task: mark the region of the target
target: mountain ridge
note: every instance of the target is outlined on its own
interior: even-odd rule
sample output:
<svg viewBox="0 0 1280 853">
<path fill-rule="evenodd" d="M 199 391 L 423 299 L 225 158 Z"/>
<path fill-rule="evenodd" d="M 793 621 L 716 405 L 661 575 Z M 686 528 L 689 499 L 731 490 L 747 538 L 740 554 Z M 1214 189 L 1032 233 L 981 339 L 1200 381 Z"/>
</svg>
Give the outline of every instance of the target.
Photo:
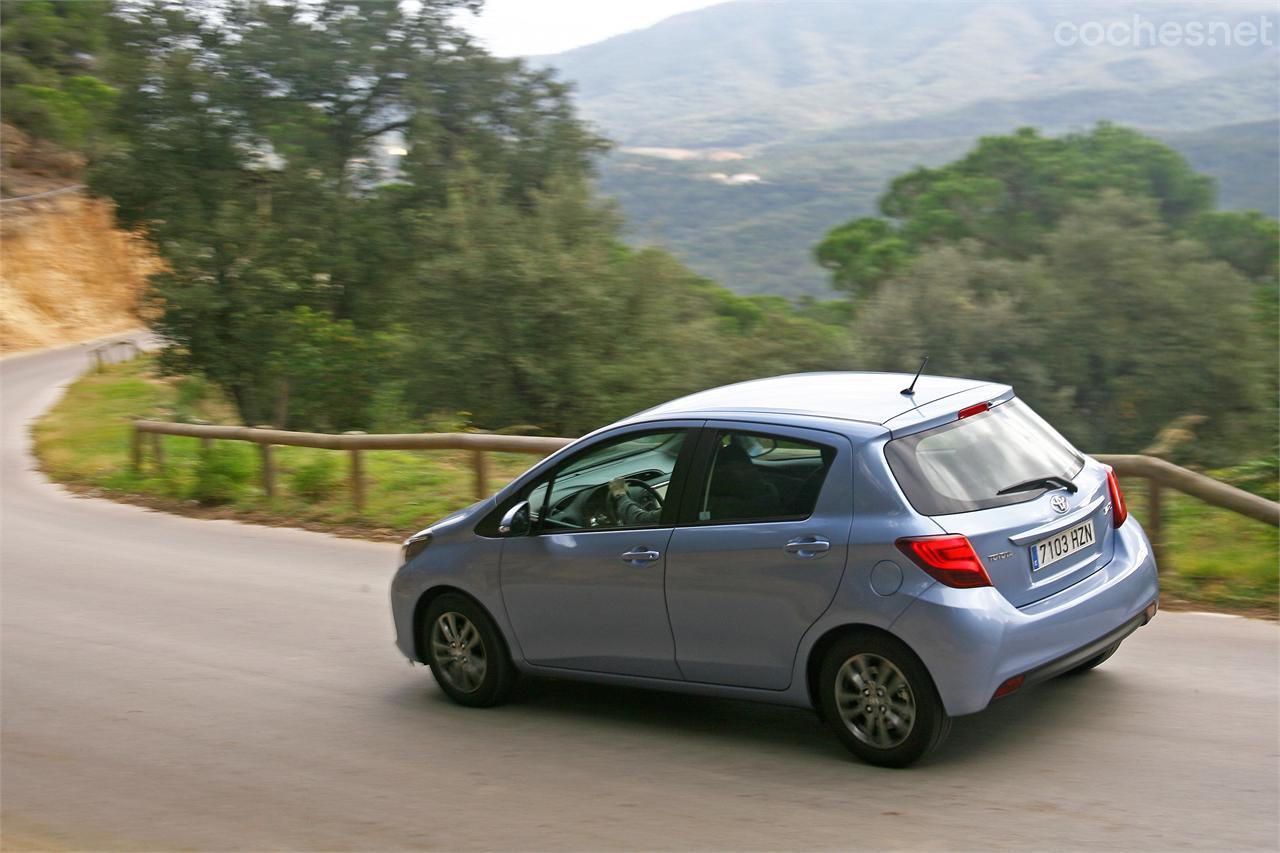
<svg viewBox="0 0 1280 853">
<path fill-rule="evenodd" d="M 1135 127 L 1167 141 L 1219 181 L 1223 208 L 1256 207 L 1275 216 L 1278 202 L 1258 191 L 1257 173 L 1273 174 L 1280 147 L 1267 130 L 1279 116 L 1280 73 L 1274 45 L 1222 50 L 1108 48 L 1073 50 L 1053 44 L 1054 22 L 1111 21 L 1138 14 L 1155 22 L 1244 21 L 1273 11 L 1265 4 L 1245 3 L 1223 9 L 1211 4 L 1035 0 L 957 4 L 934 0 L 904 3 L 737 0 L 674 16 L 653 26 L 560 54 L 532 59 L 576 84 L 580 113 L 619 145 L 600 165 L 600 188 L 620 201 L 633 240 L 666 245 L 697 271 L 744 293 L 827 296 L 826 276 L 809 255 L 826 230 L 850 218 L 875 213 L 875 201 L 893 177 L 917 165 L 936 166 L 963 154 L 978 138 L 1032 125 L 1050 134 L 1086 129 L 1103 120 Z"/>
</svg>

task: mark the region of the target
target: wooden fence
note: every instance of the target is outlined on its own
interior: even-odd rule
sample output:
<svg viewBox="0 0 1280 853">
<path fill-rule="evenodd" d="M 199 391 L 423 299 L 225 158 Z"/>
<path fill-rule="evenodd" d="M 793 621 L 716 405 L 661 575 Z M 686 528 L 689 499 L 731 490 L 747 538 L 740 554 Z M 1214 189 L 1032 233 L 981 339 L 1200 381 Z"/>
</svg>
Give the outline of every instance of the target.
<svg viewBox="0 0 1280 853">
<path fill-rule="evenodd" d="M 1231 485 L 1152 456 L 1099 454 L 1093 457 L 1111 466 L 1119 477 L 1139 478 L 1145 480 L 1146 492 L 1144 526 L 1152 543 L 1158 565 L 1168 569 L 1171 561 L 1165 545 L 1163 526 L 1163 490 L 1168 488 L 1196 498 L 1210 505 L 1274 526 L 1280 526 L 1280 504 Z"/>
<path fill-rule="evenodd" d="M 143 349 L 132 339 L 125 339 L 106 343 L 93 347 L 90 351 L 94 359 L 94 368 L 95 372 L 101 373 L 106 365 L 127 361 L 140 355 Z"/>
<path fill-rule="evenodd" d="M 562 438 L 474 433 L 368 434 L 358 432 L 335 434 L 294 432 L 265 427 L 256 428 L 147 421 L 134 421 L 132 448 L 132 464 L 136 471 L 143 467 L 145 446 L 149 441 L 154 462 L 160 468 L 164 463 L 162 435 L 195 437 L 207 446 L 214 440 L 235 440 L 256 443 L 260 452 L 262 488 L 269 497 L 276 494 L 275 467 L 272 454 L 272 446 L 293 446 L 347 451 L 350 455 L 349 479 L 352 501 L 357 510 L 363 510 L 366 490 L 366 477 L 363 452 L 374 450 L 450 450 L 470 452 L 474 471 L 474 493 L 478 500 L 490 494 L 490 471 L 487 454 L 491 452 L 520 453 L 543 457 L 570 443 L 571 439 Z"/>
<path fill-rule="evenodd" d="M 141 471 L 148 442 L 154 466 L 164 467 L 163 435 L 198 438 L 206 447 L 214 440 L 251 441 L 259 446 L 262 488 L 268 496 L 276 495 L 276 471 L 272 454 L 273 446 L 294 446 L 345 451 L 350 454 L 349 477 L 351 499 L 357 511 L 364 509 L 366 478 L 363 452 L 375 450 L 447 450 L 471 452 L 474 475 L 474 495 L 480 500 L 491 493 L 488 453 L 499 452 L 546 456 L 573 441 L 565 438 L 469 433 L 402 434 L 369 434 L 350 432 L 338 435 L 287 431 L 264 427 L 257 428 L 135 420 L 132 441 L 132 465 Z M 1275 526 L 1280 526 L 1280 504 L 1155 457 L 1138 455 L 1097 455 L 1098 460 L 1113 467 L 1119 477 L 1144 479 L 1146 486 L 1145 526 L 1162 565 L 1167 564 L 1162 527 L 1163 489 L 1173 489 L 1214 506 Z"/>
</svg>

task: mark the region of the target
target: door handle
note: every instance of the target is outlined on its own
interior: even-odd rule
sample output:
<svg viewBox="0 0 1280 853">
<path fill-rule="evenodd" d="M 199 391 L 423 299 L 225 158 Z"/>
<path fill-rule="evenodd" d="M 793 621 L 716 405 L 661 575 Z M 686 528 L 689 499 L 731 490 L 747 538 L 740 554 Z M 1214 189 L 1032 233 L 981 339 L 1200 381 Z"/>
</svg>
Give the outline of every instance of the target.
<svg viewBox="0 0 1280 853">
<path fill-rule="evenodd" d="M 626 562 L 635 564 L 653 562 L 659 559 L 661 555 L 659 551 L 650 549 L 646 549 L 638 547 L 621 555 L 621 559 Z"/>
<path fill-rule="evenodd" d="M 830 550 L 830 542 L 820 537 L 809 537 L 790 540 L 783 548 L 786 553 L 803 558 L 818 557 Z"/>
</svg>

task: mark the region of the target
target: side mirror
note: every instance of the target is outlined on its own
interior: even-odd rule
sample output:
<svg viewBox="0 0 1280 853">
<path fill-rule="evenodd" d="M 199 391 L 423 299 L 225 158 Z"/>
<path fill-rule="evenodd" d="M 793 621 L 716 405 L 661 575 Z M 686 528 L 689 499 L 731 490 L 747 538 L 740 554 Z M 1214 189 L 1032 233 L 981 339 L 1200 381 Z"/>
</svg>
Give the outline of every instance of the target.
<svg viewBox="0 0 1280 853">
<path fill-rule="evenodd" d="M 530 517 L 530 507 L 528 501 L 520 501 L 508 509 L 499 522 L 498 531 L 501 536 L 522 536 L 527 534 L 531 528 Z"/>
</svg>

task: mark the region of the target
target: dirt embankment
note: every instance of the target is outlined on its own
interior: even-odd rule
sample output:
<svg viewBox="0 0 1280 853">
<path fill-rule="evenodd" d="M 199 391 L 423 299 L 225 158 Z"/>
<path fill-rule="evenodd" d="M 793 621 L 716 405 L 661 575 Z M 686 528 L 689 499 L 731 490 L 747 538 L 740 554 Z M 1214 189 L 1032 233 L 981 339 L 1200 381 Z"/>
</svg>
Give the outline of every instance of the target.
<svg viewBox="0 0 1280 853">
<path fill-rule="evenodd" d="M 9 201 L 0 206 L 0 353 L 4 354 L 77 342 L 139 326 L 138 307 L 147 275 L 155 271 L 159 263 L 142 239 L 114 227 L 112 206 L 107 201 L 90 198 L 78 191 L 25 201 Z M 6 197 L 31 195 L 78 183 L 79 164 L 69 155 L 52 151 L 5 125 L 0 131 L 3 153 L 0 159 L 0 181 Z"/>
</svg>

